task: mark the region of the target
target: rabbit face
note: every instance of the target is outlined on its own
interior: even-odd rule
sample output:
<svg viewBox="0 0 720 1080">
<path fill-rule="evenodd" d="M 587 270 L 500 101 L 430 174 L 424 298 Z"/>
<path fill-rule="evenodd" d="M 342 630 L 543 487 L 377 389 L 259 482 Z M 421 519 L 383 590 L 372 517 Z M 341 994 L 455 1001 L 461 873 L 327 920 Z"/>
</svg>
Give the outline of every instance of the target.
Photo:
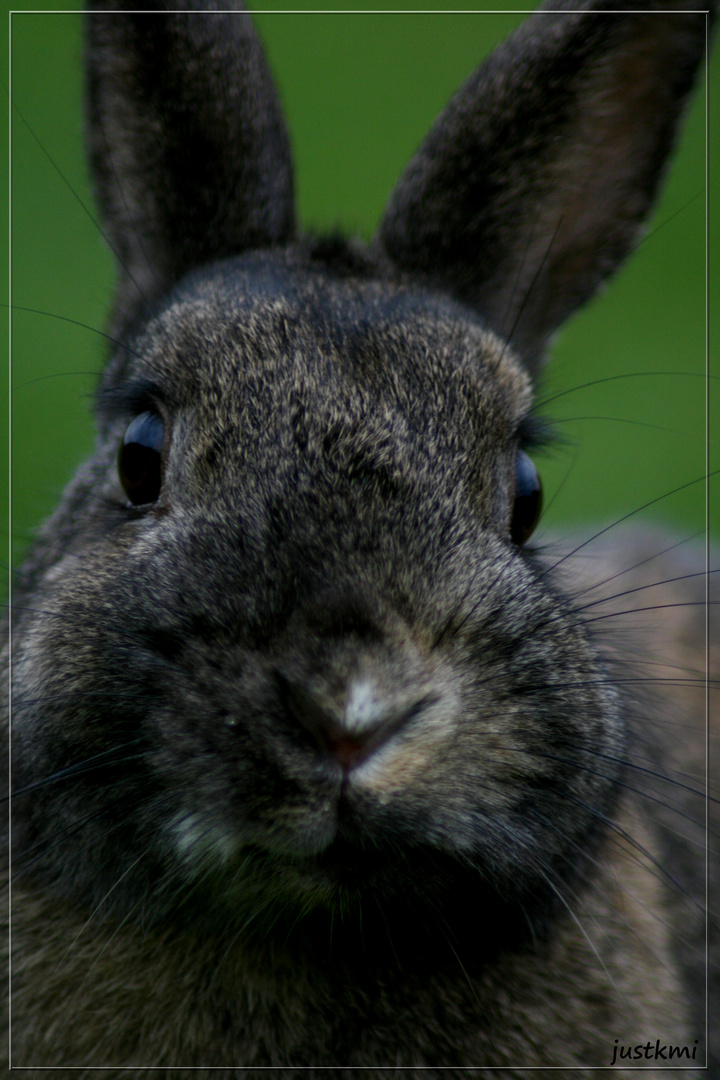
<svg viewBox="0 0 720 1080">
<path fill-rule="evenodd" d="M 90 10 L 86 21 L 87 141 L 104 233 L 117 259 L 117 286 L 107 334 L 112 346 L 96 395 L 97 441 L 21 568 L 12 619 L 12 710 L 14 1042 L 23 1064 L 227 1070 L 274 1066 L 453 1067 L 608 1066 L 662 1034 L 690 1053 L 704 932 L 688 898 L 701 895 L 697 803 L 697 698 L 681 638 L 700 641 L 691 572 L 667 572 L 643 541 L 622 562 L 596 560 L 592 585 L 562 572 L 589 539 L 554 560 L 528 542 L 540 509 L 540 485 L 529 454 L 546 436 L 534 413 L 534 386 L 551 335 L 635 246 L 707 43 L 707 18 L 683 0 L 680 10 L 610 12 L 604 0 L 543 10 L 529 19 L 458 90 L 405 170 L 371 243 L 297 235 L 288 137 L 260 44 L 244 11 L 194 11 L 182 0 L 169 11 Z M 635 679 L 594 633 L 622 595 L 667 585 L 654 604 L 674 626 Z M 649 669 L 668 692 L 667 713 L 694 743 L 681 762 L 666 751 L 663 713 L 647 717 L 632 697 Z M 682 817 L 678 889 L 662 891 L 659 829 L 677 838 Z M 613 598 L 593 592 L 600 580 L 621 581 Z"/>
<path fill-rule="evenodd" d="M 652 1023 L 684 1031 L 684 1004 L 650 845 L 627 802 L 625 773 L 657 775 L 630 757 L 632 712 L 584 618 L 581 598 L 527 541 L 539 508 L 539 486 L 527 452 L 541 439 L 531 389 L 553 332 L 633 250 L 707 43 L 707 18 L 696 10 L 610 13 L 602 0 L 580 10 L 545 10 L 526 22 L 455 94 L 402 176 L 370 244 L 297 236 L 288 138 L 260 45 L 244 12 L 91 10 L 87 23 L 88 146 L 105 235 L 117 257 L 118 281 L 108 334 L 113 346 L 97 395 L 98 442 L 31 551 L 17 590 L 12 637 L 14 846 L 18 882 L 49 920 L 63 954 L 49 953 L 31 914 L 22 918 L 17 945 L 23 1045 L 47 1061 L 276 1063 L 393 1063 L 592 1064 L 608 1060 L 609 1016 L 628 1046 Z M 77 1027 L 73 1010 L 90 982 L 97 992 Z M 655 987 L 656 957 L 668 973 Z"/>
<path fill-rule="evenodd" d="M 615 707 L 583 630 L 538 563 L 509 537 L 519 446 L 527 438 L 530 383 L 511 351 L 477 317 L 449 299 L 365 272 L 343 281 L 308 252 L 241 256 L 190 276 L 114 356 L 99 395 L 100 448 L 89 478 L 84 523 L 57 524 L 74 532 L 66 554 L 39 582 L 14 666 L 18 684 L 28 688 L 17 705 L 17 785 L 31 784 L 40 771 L 79 770 L 71 785 L 49 785 L 35 795 L 21 843 L 46 848 L 45 871 L 86 904 L 107 896 L 125 913 L 142 898 L 162 914 L 199 889 L 212 912 L 228 908 L 245 923 L 271 912 L 356 911 L 368 895 L 391 906 L 412 891 L 419 911 L 458 894 L 501 896 L 506 910 L 543 908 L 557 876 L 570 877 L 614 798 L 612 771 L 589 768 L 598 754 L 617 757 L 623 738 Z M 160 483 L 134 503 L 120 483 L 117 451 L 138 416 L 154 416 Z"/>
</svg>

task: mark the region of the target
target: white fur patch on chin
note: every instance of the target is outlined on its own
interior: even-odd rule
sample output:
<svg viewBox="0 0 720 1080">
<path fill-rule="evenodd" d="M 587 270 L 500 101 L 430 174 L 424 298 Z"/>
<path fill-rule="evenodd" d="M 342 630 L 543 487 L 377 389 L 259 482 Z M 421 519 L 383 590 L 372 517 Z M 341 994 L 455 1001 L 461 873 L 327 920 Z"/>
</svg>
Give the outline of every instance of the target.
<svg viewBox="0 0 720 1080">
<path fill-rule="evenodd" d="M 228 828 L 209 822 L 201 813 L 189 812 L 178 812 L 171 821 L 169 827 L 175 849 L 182 862 L 191 867 L 205 865 L 209 862 L 227 864 L 237 853 L 239 846 L 237 839 Z"/>
</svg>

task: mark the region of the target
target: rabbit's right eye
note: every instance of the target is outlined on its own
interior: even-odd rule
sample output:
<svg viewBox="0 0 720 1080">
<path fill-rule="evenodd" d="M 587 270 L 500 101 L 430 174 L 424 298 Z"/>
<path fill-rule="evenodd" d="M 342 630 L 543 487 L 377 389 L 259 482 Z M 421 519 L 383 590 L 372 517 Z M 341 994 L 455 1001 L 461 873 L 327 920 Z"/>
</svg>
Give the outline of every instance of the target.
<svg viewBox="0 0 720 1080">
<path fill-rule="evenodd" d="M 129 500 L 135 505 L 142 505 L 155 502 L 159 496 L 162 482 L 161 457 L 164 438 L 164 426 L 162 420 L 153 412 L 144 412 L 138 416 L 129 424 L 120 447 L 118 457 L 118 470 L 120 481 Z"/>
</svg>

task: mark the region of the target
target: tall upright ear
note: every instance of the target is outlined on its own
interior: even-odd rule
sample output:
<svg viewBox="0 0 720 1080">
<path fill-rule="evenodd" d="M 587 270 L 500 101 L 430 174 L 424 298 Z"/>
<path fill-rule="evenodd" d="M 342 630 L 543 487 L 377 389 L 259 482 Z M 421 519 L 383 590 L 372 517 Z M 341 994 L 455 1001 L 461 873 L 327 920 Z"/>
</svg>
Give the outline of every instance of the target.
<svg viewBox="0 0 720 1080">
<path fill-rule="evenodd" d="M 92 0 L 86 19 L 87 137 L 90 162 L 107 233 L 120 265 L 114 325 L 117 331 L 195 265 L 251 248 L 285 242 L 294 232 L 293 183 L 289 141 L 271 77 L 249 16 L 234 3 L 214 2 L 200 13 L 192 0 L 179 0 L 163 10 L 152 0 L 139 13 L 129 0 Z"/>
<path fill-rule="evenodd" d="M 706 51 L 709 18 L 693 0 L 674 0 L 664 5 L 609 0 L 549 1 L 554 13 L 539 9 L 469 78 L 448 104 L 398 183 L 380 227 L 377 242 L 399 267 L 423 275 L 475 307 L 504 338 L 509 339 L 531 366 L 537 365 L 549 336 L 575 308 L 589 298 L 631 249 L 655 196 L 685 102 Z"/>
</svg>

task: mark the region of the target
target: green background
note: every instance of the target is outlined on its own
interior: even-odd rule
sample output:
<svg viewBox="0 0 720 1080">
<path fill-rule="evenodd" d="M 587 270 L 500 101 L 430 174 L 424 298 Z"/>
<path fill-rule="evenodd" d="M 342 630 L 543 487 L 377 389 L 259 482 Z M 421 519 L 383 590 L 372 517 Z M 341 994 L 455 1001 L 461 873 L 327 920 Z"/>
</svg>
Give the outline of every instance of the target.
<svg viewBox="0 0 720 1080">
<path fill-rule="evenodd" d="M 548 507 L 543 524 L 611 521 L 704 474 L 706 447 L 706 137 L 705 84 L 688 117 L 681 144 L 647 238 L 602 295 L 571 320 L 557 340 L 540 399 L 606 376 L 633 374 L 560 396 L 544 410 L 556 420 L 565 444 L 539 456 Z M 12 456 L 12 540 L 15 565 L 32 531 L 53 506 L 76 466 L 93 444 L 89 401 L 105 347 L 101 336 L 113 281 L 112 260 L 97 226 L 82 153 L 81 80 L 81 26 L 78 14 L 34 13 L 12 15 Z M 523 16 L 518 13 L 272 13 L 256 3 L 257 23 L 280 89 L 294 144 L 299 213 L 303 226 L 336 227 L 370 237 L 398 174 L 451 93 L 480 60 Z M 705 487 L 699 483 L 657 502 L 646 514 L 687 534 L 704 528 Z M 718 97 L 720 57 L 716 56 L 710 71 L 710 175 L 718 175 Z M 717 268 L 717 231 L 710 235 L 711 281 Z M 709 293 L 717 323 L 717 287 Z"/>
</svg>

